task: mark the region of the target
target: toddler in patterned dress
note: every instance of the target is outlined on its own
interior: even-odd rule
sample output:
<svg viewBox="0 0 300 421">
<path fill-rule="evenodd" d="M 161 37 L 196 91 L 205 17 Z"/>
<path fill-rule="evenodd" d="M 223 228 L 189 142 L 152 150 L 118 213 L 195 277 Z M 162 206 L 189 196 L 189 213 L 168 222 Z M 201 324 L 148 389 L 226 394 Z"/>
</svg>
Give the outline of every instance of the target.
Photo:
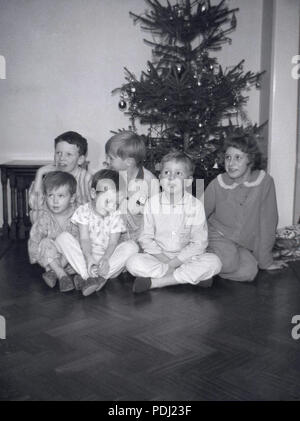
<svg viewBox="0 0 300 421">
<path fill-rule="evenodd" d="M 71 219 L 71 221 L 79 227 L 79 242 L 68 232 L 62 233 L 56 240 L 56 245 L 77 273 L 78 275 L 74 277 L 75 286 L 82 291 L 83 295 L 87 296 L 101 289 L 105 284 L 108 279 L 118 276 L 124 269 L 127 261 L 130 256 L 138 252 L 138 245 L 132 240 L 120 242 L 121 233 L 127 230 L 117 206 L 119 189 L 119 173 L 113 170 L 108 169 L 98 171 L 92 178 L 91 187 L 91 202 L 78 207 Z"/>
<path fill-rule="evenodd" d="M 76 188 L 77 183 L 74 177 L 69 173 L 60 171 L 54 171 L 47 173 L 43 180 L 43 192 L 45 199 L 45 207 L 39 211 L 37 219 L 31 229 L 28 244 L 28 251 L 31 264 L 38 263 L 47 271 L 42 276 L 49 287 L 53 288 L 59 279 L 60 292 L 66 292 L 74 289 L 73 281 L 67 272 L 71 272 L 66 260 L 58 250 L 55 243 L 56 236 L 65 231 L 76 237 L 78 236 L 78 229 L 71 221 L 71 217 L 74 211 L 73 205 L 75 200 Z"/>
</svg>

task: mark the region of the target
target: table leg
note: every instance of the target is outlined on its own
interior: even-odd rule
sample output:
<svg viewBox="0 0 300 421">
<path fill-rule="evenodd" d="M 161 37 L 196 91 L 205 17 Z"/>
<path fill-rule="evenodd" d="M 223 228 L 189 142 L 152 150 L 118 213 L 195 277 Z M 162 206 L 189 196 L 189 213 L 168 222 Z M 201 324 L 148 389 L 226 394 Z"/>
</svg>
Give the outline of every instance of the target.
<svg viewBox="0 0 300 421">
<path fill-rule="evenodd" d="M 16 196 L 17 194 L 16 189 L 16 179 L 15 174 L 9 172 L 9 178 L 11 190 L 11 216 L 12 220 L 10 228 L 10 233 L 9 237 L 12 239 L 16 239 L 17 237 L 17 217 Z"/>
<path fill-rule="evenodd" d="M 1 171 L 1 180 L 3 196 L 3 223 L 2 228 L 3 236 L 4 238 L 8 238 L 9 233 L 8 214 L 8 207 L 7 188 L 7 174 L 6 169 L 2 168 Z"/>
<path fill-rule="evenodd" d="M 17 176 L 17 194 L 18 224 L 18 238 L 21 239 L 25 239 L 25 233 L 24 214 L 24 208 L 23 199 L 25 190 L 24 181 L 24 177 Z"/>
</svg>

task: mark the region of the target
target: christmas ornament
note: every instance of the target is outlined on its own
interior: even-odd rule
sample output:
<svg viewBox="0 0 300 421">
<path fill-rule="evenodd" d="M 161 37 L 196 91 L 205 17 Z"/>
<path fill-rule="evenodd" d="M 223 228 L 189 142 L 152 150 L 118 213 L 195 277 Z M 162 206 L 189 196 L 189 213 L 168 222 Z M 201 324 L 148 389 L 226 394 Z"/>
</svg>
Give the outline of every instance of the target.
<svg viewBox="0 0 300 421">
<path fill-rule="evenodd" d="M 118 105 L 120 110 L 125 110 L 127 106 L 127 103 L 123 100 L 121 100 Z"/>
<path fill-rule="evenodd" d="M 176 69 L 177 71 L 178 76 L 181 76 L 184 72 L 184 66 L 180 64 L 178 64 Z"/>
<path fill-rule="evenodd" d="M 183 17 L 184 13 L 183 9 L 179 8 L 177 12 L 177 16 L 180 18 L 181 17 Z"/>
</svg>

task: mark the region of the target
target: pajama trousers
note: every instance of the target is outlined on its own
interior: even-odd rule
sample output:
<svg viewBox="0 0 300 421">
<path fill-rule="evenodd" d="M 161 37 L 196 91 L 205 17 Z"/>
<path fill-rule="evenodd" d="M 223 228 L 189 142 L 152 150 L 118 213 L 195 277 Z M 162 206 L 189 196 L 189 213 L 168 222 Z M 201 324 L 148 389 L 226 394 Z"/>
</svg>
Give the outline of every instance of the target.
<svg viewBox="0 0 300 421">
<path fill-rule="evenodd" d="M 226 238 L 211 226 L 209 226 L 208 235 L 208 239 L 209 243 L 208 250 L 216 254 L 220 259 L 222 263 L 222 269 L 218 276 L 226 279 L 243 282 L 248 281 L 253 281 L 258 272 L 258 263 L 251 251 Z"/>
<path fill-rule="evenodd" d="M 194 256 L 182 263 L 182 265 L 175 269 L 173 273 L 176 283 L 181 284 L 197 284 L 202 281 L 206 280 L 217 274 L 221 269 L 221 263 L 219 259 L 215 254 L 209 253 L 204 253 L 201 255 Z M 145 253 L 140 253 L 132 256 L 127 262 L 126 268 L 131 274 L 135 276 L 155 278 L 161 278 L 165 275 L 169 268 L 168 264 L 162 263 L 153 255 Z M 175 258 L 174 254 L 171 255 L 170 258 Z"/>
<path fill-rule="evenodd" d="M 74 270 L 84 279 L 86 279 L 90 276 L 87 271 L 86 261 L 79 243 L 71 234 L 64 232 L 57 237 L 55 241 L 58 249 L 65 257 Z M 126 241 L 119 244 L 116 248 L 109 260 L 109 272 L 106 277 L 107 279 L 116 277 L 125 269 L 128 258 L 139 251 L 137 244 L 133 241 Z M 95 256 L 100 262 L 101 256 Z"/>
</svg>

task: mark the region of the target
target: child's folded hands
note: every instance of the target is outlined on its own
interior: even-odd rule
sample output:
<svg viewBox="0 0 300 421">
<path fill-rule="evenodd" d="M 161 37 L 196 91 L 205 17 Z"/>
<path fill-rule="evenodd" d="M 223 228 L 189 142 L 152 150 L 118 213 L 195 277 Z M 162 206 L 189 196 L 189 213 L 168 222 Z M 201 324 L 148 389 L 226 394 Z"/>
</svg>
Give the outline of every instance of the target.
<svg viewBox="0 0 300 421">
<path fill-rule="evenodd" d="M 103 276 L 101 277 L 106 277 L 108 275 L 110 268 L 109 264 L 109 260 L 105 257 L 102 257 L 98 266 L 98 275 Z"/>
<path fill-rule="evenodd" d="M 87 263 L 87 269 L 89 276 L 93 277 L 97 277 L 98 275 L 98 267 L 96 259 L 91 255 L 86 257 Z"/>
</svg>

